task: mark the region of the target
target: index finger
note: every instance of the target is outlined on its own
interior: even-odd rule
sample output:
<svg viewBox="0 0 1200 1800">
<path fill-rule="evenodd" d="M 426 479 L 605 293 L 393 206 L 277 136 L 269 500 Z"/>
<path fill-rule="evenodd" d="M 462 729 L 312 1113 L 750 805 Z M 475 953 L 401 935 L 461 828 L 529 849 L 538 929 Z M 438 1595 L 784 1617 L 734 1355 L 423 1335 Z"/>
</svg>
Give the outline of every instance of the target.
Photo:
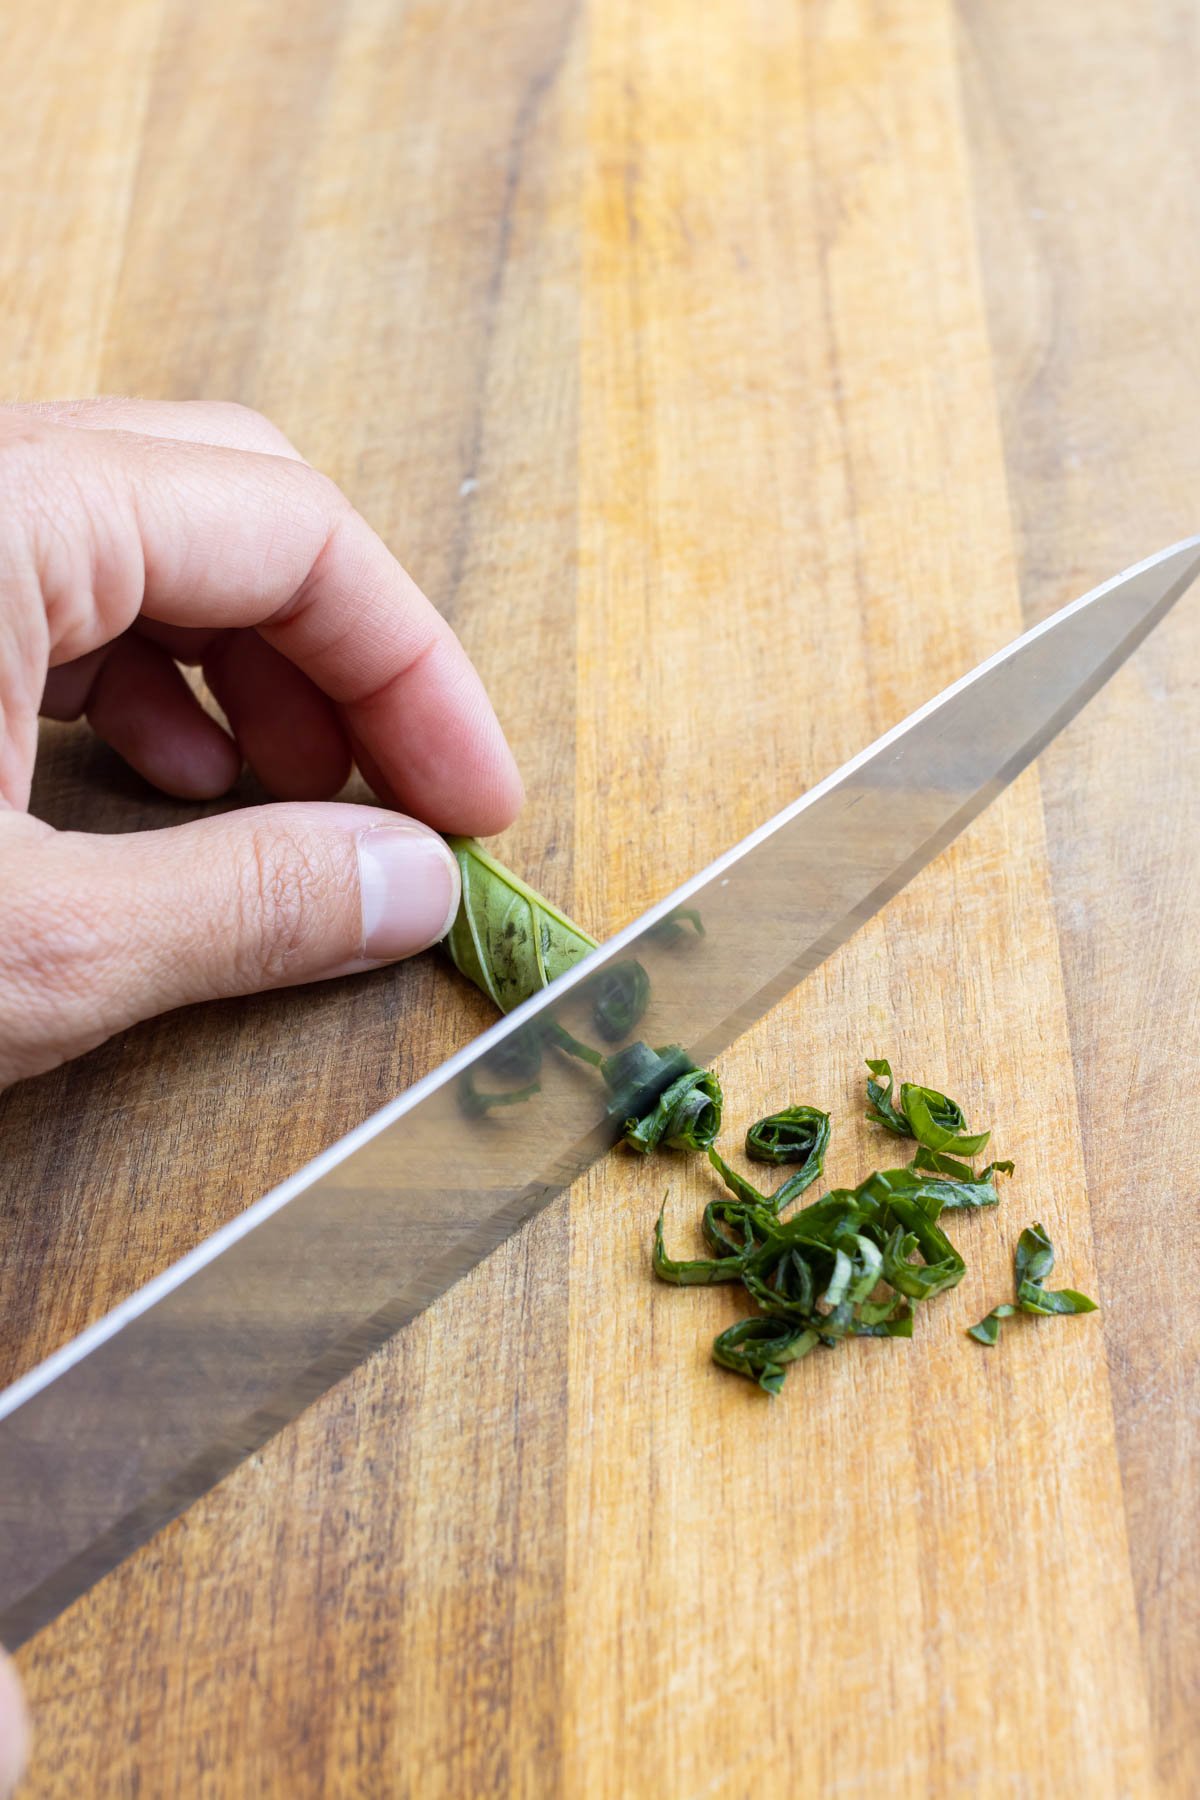
<svg viewBox="0 0 1200 1800">
<path fill-rule="evenodd" d="M 481 681 L 452 630 L 338 488 L 304 463 L 279 456 L 119 432 L 81 431 L 27 420 L 16 426 L 4 421 L 5 483 L 26 526 L 52 630 L 51 662 L 73 660 L 127 628 L 139 611 L 166 624 L 218 628 L 253 626 L 331 697 L 397 804 L 441 829 L 486 834 L 509 824 L 522 800 L 520 778 Z"/>
</svg>

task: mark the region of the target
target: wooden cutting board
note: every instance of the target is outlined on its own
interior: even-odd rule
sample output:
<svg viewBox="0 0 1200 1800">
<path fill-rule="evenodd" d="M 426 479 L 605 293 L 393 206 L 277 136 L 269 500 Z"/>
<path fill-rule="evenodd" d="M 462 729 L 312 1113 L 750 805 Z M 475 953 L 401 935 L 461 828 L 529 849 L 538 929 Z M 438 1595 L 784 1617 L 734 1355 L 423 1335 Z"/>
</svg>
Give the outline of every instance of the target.
<svg viewBox="0 0 1200 1800">
<path fill-rule="evenodd" d="M 473 0 L 48 0 L 9 11 L 0 141 L 3 390 L 15 398 L 107 392 L 239 399 L 268 413 L 351 494 L 458 628 L 485 674 L 524 768 L 531 800 L 501 853 L 598 934 L 614 929 L 1033 618 L 1196 527 L 1200 512 L 1196 42 L 1191 8 L 985 0 Z M 665 1184 L 678 1236 L 709 1190 L 701 1170 L 612 1156 L 431 1311 L 33 1641 L 19 1657 L 37 1722 L 30 1796 L 1196 1795 L 1200 1788 L 1197 1526 L 1200 1317 L 1189 1124 L 1200 1067 L 1200 604 L 1185 603 L 1063 739 L 938 863 L 721 1061 L 733 1137 L 766 1103 L 809 1099 L 836 1113 L 831 1180 L 850 1181 L 881 1155 L 860 1117 L 865 1054 L 952 1091 L 1018 1166 L 1000 1213 L 956 1225 L 969 1276 L 921 1318 L 912 1344 L 866 1343 L 802 1366 L 776 1403 L 711 1366 L 707 1346 L 737 1302 L 654 1285 L 647 1244 Z M 429 958 L 415 966 L 157 1021 L 0 1100 L 0 1376 L 22 1370 L 480 1029 L 485 1005 Z M 48 730 L 35 807 L 58 825 L 113 830 L 183 818 L 75 729 Z M 1007 1289 L 1014 1238 L 1035 1217 L 1050 1226 L 1065 1279 L 1100 1297 L 1099 1316 L 1015 1327 L 990 1354 L 962 1334 Z"/>
</svg>

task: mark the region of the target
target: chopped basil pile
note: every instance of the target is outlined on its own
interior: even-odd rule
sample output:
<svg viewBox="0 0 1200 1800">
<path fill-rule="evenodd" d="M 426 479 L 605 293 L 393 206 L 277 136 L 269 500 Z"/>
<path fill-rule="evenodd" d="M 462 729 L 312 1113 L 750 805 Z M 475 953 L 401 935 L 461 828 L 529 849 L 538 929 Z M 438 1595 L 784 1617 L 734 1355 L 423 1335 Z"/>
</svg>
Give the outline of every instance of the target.
<svg viewBox="0 0 1200 1800">
<path fill-rule="evenodd" d="M 685 1287 L 738 1282 L 756 1310 L 715 1338 L 713 1359 L 775 1395 L 789 1366 L 819 1347 L 834 1348 L 853 1336 L 910 1337 L 915 1307 L 958 1284 L 966 1266 L 940 1223 L 946 1213 L 998 1205 L 997 1178 L 1013 1172 L 1011 1161 L 993 1161 L 976 1173 L 971 1162 L 989 1143 L 991 1131 L 971 1132 L 960 1104 L 934 1088 L 895 1080 L 887 1059 L 868 1059 L 867 1119 L 917 1147 L 905 1167 L 874 1171 L 855 1188 L 835 1188 L 786 1217 L 785 1213 L 821 1176 L 831 1132 L 829 1114 L 812 1105 L 789 1105 L 758 1120 L 747 1133 L 744 1152 L 753 1163 L 794 1167 L 773 1194 L 762 1191 L 732 1167 L 715 1147 L 722 1120 L 723 1091 L 715 1074 L 697 1067 L 681 1047 L 629 1043 L 607 1054 L 573 1035 L 557 1020 L 537 1019 L 483 1061 L 484 1086 L 471 1070 L 460 1080 L 460 1105 L 471 1118 L 525 1102 L 538 1093 L 543 1054 L 549 1045 L 593 1066 L 610 1092 L 609 1116 L 621 1121 L 624 1141 L 635 1151 L 705 1151 L 725 1190 L 705 1205 L 702 1224 L 708 1256 L 679 1260 L 666 1253 L 663 1204 L 654 1232 L 653 1269 L 662 1280 Z M 446 943 L 454 963 L 506 1013 L 579 962 L 596 942 L 471 839 L 453 838 L 462 878 L 462 904 Z M 1016 1299 L 996 1306 L 969 1334 L 984 1345 L 997 1344 L 1001 1321 L 1019 1312 L 1047 1316 L 1095 1311 L 1094 1302 L 1073 1290 L 1044 1287 L 1054 1263 L 1054 1248 L 1040 1223 L 1022 1232 L 1016 1251 Z M 580 992 L 599 1037 L 611 1047 L 630 1035 L 648 1008 L 651 982 L 641 964 L 631 961 L 603 968 Z M 698 913 L 683 908 L 662 921 L 653 934 L 664 945 L 705 929 Z"/>
<path fill-rule="evenodd" d="M 979 1154 L 991 1133 L 971 1133 L 959 1104 L 933 1089 L 902 1083 L 897 1106 L 890 1065 L 882 1059 L 869 1061 L 868 1117 L 893 1134 L 915 1141 L 915 1155 L 903 1168 L 875 1171 L 854 1189 L 835 1188 L 785 1218 L 785 1210 L 820 1176 L 830 1138 L 829 1115 L 813 1106 L 789 1106 L 756 1122 L 747 1133 L 746 1153 L 753 1161 L 800 1164 L 773 1194 L 761 1191 L 710 1146 L 708 1159 L 728 1191 L 705 1207 L 701 1228 L 710 1255 L 684 1260 L 667 1254 L 663 1203 L 654 1232 L 652 1265 L 659 1278 L 682 1287 L 739 1282 L 756 1311 L 719 1334 L 713 1345 L 713 1359 L 775 1396 L 783 1386 L 789 1366 L 819 1347 L 832 1349 L 852 1337 L 911 1337 L 915 1307 L 958 1284 L 966 1265 L 940 1223 L 943 1213 L 998 1204 L 997 1176 L 1012 1174 L 1012 1162 L 993 1162 L 977 1174 L 963 1158 Z M 1047 1313 L 1090 1310 L 1093 1303 L 1067 1289 L 1051 1294 L 1042 1285 L 1054 1262 L 1048 1238 L 1024 1232 L 1018 1252 L 1018 1307 Z M 1003 1305 L 973 1330 L 982 1342 L 994 1343 L 999 1320 L 1017 1309 Z"/>
</svg>

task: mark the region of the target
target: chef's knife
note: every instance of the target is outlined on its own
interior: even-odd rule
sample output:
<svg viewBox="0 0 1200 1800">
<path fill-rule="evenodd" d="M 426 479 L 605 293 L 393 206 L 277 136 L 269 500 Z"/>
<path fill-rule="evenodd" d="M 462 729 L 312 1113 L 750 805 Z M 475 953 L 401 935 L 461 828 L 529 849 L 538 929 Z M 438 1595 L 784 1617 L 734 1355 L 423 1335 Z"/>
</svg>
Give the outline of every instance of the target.
<svg viewBox="0 0 1200 1800">
<path fill-rule="evenodd" d="M 552 1054 L 543 1059 L 540 1091 L 526 1104 L 481 1113 L 463 1100 L 496 1085 L 493 1072 L 507 1047 L 554 1022 L 586 1036 L 586 985 L 605 967 L 636 957 L 649 975 L 651 1000 L 637 1033 L 652 1044 L 680 1043 L 705 1064 L 843 942 L 962 830 L 1036 755 L 1132 651 L 1200 571 L 1200 537 L 1138 565 L 1039 625 L 925 706 L 586 959 L 0 1394 L 0 1641 L 18 1645 L 145 1538 L 235 1466 L 555 1196 L 614 1141 L 620 1126 L 609 1091 L 591 1068 Z M 699 913 L 704 933 L 661 929 L 680 908 Z"/>
</svg>

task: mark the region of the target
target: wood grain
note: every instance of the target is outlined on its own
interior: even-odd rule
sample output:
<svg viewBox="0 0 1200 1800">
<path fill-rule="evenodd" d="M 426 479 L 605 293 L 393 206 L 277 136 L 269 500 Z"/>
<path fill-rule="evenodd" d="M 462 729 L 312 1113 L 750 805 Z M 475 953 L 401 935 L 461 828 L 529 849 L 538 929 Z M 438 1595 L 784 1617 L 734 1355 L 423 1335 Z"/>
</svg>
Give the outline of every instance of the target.
<svg viewBox="0 0 1200 1800">
<path fill-rule="evenodd" d="M 264 409 L 349 490 L 469 641 L 511 732 L 532 799 L 502 851 L 593 930 L 611 930 L 1038 614 L 1194 526 L 1199 454 L 1188 307 L 1198 266 L 1190 11 L 892 4 L 563 0 L 92 4 L 48 0 L 0 105 L 6 392 L 232 396 Z M 811 1098 L 836 1112 L 835 1182 L 878 1157 L 859 1105 L 865 1053 L 957 1091 L 1019 1165 L 1001 1215 L 956 1226 L 970 1271 L 905 1344 L 867 1343 L 798 1370 L 775 1405 L 711 1367 L 706 1347 L 733 1303 L 652 1283 L 646 1241 L 665 1184 L 679 1235 L 707 1192 L 701 1172 L 674 1164 L 660 1176 L 615 1155 L 347 1381 L 40 1635 L 20 1656 L 38 1731 L 30 1795 L 199 1795 L 1193 1794 L 1200 1785 L 1195 1487 L 1198 1293 L 1179 1102 L 1195 1082 L 1199 614 L 1184 607 L 1054 750 L 880 917 L 722 1059 L 733 1135 L 768 1099 Z M 433 963 L 157 1021 L 0 1101 L 0 1378 L 26 1367 L 480 1027 L 486 1009 Z M 182 817 L 78 732 L 48 728 L 34 805 L 57 823 L 112 829 Z M 961 1334 L 1006 1289 L 1012 1239 L 1033 1216 L 1047 1220 L 1070 1280 L 1101 1297 L 1101 1316 L 1014 1332 L 989 1356 Z"/>
<path fill-rule="evenodd" d="M 1064 15 L 972 5 L 963 11 L 962 68 L 974 129 L 977 208 L 1023 593 L 1031 620 L 1054 605 L 1056 563 L 1084 588 L 1128 560 L 1195 530 L 1200 511 L 1200 379 L 1193 293 L 1199 250 L 1195 201 L 1198 147 L 1190 106 L 1197 66 L 1196 14 L 1188 6 L 1157 9 L 1148 30 L 1117 4 L 1095 9 L 1082 47 Z M 1043 762 L 1053 889 L 1101 1283 L 1127 1303 L 1108 1307 L 1105 1329 L 1156 1772 L 1164 1793 L 1200 1790 L 1200 1613 L 1198 1587 L 1200 1413 L 1200 1269 L 1175 1251 L 1195 1203 L 1186 1163 L 1170 1146 L 1168 1120 L 1193 1067 L 1200 999 L 1194 900 L 1200 868 L 1197 746 L 1200 742 L 1200 607 L 1181 608 Z M 1161 1321 L 1152 1329 L 1132 1290 L 1140 1279 L 1152 1281 Z"/>
</svg>

